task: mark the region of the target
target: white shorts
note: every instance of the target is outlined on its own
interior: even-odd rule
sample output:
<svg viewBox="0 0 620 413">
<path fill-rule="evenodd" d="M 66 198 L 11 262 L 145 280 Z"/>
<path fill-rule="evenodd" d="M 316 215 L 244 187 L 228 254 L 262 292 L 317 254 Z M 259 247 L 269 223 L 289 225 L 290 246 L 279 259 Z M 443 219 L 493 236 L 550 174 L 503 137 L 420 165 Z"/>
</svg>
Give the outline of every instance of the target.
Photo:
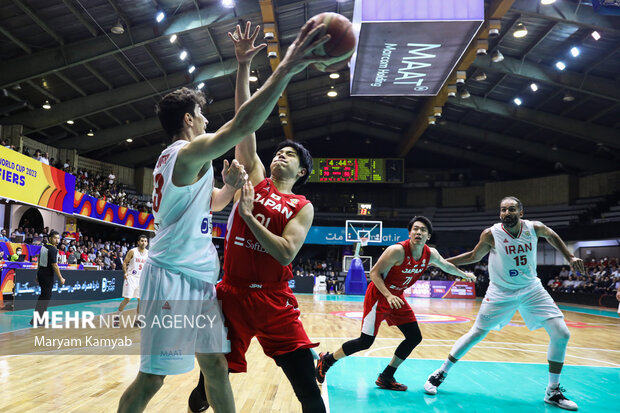
<svg viewBox="0 0 620 413">
<path fill-rule="evenodd" d="M 141 329 L 141 372 L 160 375 L 168 375 L 181 374 L 193 370 L 195 353 L 230 353 L 230 345 L 220 305 L 216 298 L 215 285 L 168 269 L 157 267 L 147 263 L 143 269 L 141 279 L 141 289 L 142 295 L 140 316 L 144 321 L 144 325 Z"/>
<path fill-rule="evenodd" d="M 547 319 L 563 317 L 564 316 L 539 280 L 530 286 L 517 290 L 504 289 L 491 282 L 484 298 L 474 325 L 483 330 L 500 330 L 509 323 L 518 309 L 529 330 L 535 330 L 542 327 L 542 323 Z"/>
<path fill-rule="evenodd" d="M 124 281 L 123 285 L 122 296 L 124 298 L 140 298 L 140 277 L 129 275 Z"/>
</svg>

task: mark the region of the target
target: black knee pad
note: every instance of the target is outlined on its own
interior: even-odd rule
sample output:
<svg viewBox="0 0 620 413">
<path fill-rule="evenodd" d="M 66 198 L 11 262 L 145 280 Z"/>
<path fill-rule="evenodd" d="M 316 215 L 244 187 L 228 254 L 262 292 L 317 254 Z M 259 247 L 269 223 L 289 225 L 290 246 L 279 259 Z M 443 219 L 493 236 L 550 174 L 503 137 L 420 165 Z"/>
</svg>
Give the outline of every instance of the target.
<svg viewBox="0 0 620 413">
<path fill-rule="evenodd" d="M 375 339 L 375 336 L 372 336 L 362 333 L 359 338 L 352 340 L 347 342 L 342 345 L 343 352 L 348 356 L 355 353 L 360 351 L 365 350 L 371 347 Z"/>
<path fill-rule="evenodd" d="M 416 321 L 408 324 L 400 325 L 398 327 L 405 336 L 405 340 L 400 343 L 395 352 L 395 356 L 402 360 L 406 359 L 417 345 L 422 341 L 422 336 Z"/>
</svg>

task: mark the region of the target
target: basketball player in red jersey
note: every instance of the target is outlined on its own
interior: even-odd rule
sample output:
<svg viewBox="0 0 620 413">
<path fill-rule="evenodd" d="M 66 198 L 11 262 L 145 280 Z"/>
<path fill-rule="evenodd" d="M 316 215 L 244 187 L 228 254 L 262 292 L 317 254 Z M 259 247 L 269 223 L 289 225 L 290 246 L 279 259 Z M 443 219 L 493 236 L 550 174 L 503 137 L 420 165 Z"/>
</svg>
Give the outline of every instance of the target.
<svg viewBox="0 0 620 413">
<path fill-rule="evenodd" d="M 320 383 L 324 382 L 326 372 L 339 359 L 369 348 L 373 343 L 382 321 L 386 320 L 390 326 L 396 325 L 406 337 L 397 348 L 391 361 L 375 382 L 377 386 L 385 389 L 403 391 L 407 390 L 407 386 L 399 383 L 394 379 L 394 373 L 399 366 L 423 339 L 414 313 L 404 296 L 404 290 L 412 286 L 430 265 L 437 267 L 447 273 L 473 281 L 477 278 L 472 274 L 464 272 L 448 262 L 434 249 L 425 244 L 432 234 L 432 225 L 429 219 L 423 216 L 416 216 L 408 224 L 410 238 L 387 248 L 370 271 L 371 282 L 368 286 L 365 296 L 361 337 L 344 343 L 335 353 L 321 353 L 315 370 L 316 378 Z"/>
<path fill-rule="evenodd" d="M 274 359 L 287 376 L 301 404 L 304 413 L 326 412 L 314 375 L 314 360 L 310 348 L 319 345 L 310 341 L 299 318 L 298 302 L 287 284 L 293 277 L 291 263 L 301 247 L 312 224 L 314 212 L 312 204 L 303 196 L 293 194 L 293 187 L 304 184 L 312 169 L 312 159 L 308 151 L 300 144 L 290 141 L 280 142 L 270 166 L 271 177 L 267 179 L 265 167 L 256 153 L 256 139 L 253 133 L 235 148 L 235 159 L 245 167 L 249 180 L 235 198 L 236 202 L 229 218 L 224 257 L 224 277 L 217 287 L 217 297 L 221 300 L 232 351 L 226 356 L 230 373 L 247 372 L 245 354 L 253 337 L 257 337 L 266 355 Z M 239 26 L 233 35 L 229 34 L 234 43 L 238 64 L 236 98 L 237 109 L 250 98 L 249 78 L 254 38 L 259 34 L 257 28 L 251 36 L 248 22 L 243 34 Z M 207 407 L 204 390 L 202 373 L 199 383 L 189 398 L 190 411 L 204 411 Z"/>
</svg>

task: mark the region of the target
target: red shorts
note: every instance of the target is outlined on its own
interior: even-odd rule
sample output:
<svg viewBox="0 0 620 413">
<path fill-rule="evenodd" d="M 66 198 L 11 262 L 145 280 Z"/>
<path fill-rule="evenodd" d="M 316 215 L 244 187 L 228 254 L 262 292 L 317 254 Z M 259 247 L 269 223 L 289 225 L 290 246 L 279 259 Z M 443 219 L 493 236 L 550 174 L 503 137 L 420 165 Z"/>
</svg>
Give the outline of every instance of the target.
<svg viewBox="0 0 620 413">
<path fill-rule="evenodd" d="M 375 286 L 372 282 L 368 285 L 364 300 L 364 310 L 362 324 L 362 333 L 373 336 L 377 335 L 381 322 L 385 319 L 390 326 L 407 324 L 417 321 L 413 310 L 405 299 L 402 290 L 399 294 L 395 294 L 403 300 L 404 304 L 400 309 L 391 309 L 387 300 Z"/>
<path fill-rule="evenodd" d="M 226 355 L 230 372 L 247 372 L 247 363 L 245 359 L 245 354 L 253 337 L 257 338 L 262 347 L 265 354 L 271 358 L 303 348 L 317 347 L 320 343 L 312 343 L 309 339 L 299 318 L 300 313 L 297 300 L 288 286 L 284 288 L 274 289 L 242 288 L 220 282 L 216 287 L 218 300 L 221 300 L 223 313 L 226 319 L 225 325 L 228 329 L 228 338 L 231 343 L 231 352 Z"/>
</svg>

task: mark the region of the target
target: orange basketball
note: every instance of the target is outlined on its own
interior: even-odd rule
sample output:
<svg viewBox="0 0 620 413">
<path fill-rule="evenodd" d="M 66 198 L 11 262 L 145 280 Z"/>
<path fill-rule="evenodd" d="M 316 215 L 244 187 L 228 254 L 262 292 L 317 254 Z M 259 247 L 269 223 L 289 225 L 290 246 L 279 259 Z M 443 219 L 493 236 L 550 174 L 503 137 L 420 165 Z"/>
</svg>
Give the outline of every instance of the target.
<svg viewBox="0 0 620 413">
<path fill-rule="evenodd" d="M 328 66 L 321 63 L 315 63 L 313 66 L 317 69 L 324 72 L 334 72 L 342 69 L 346 67 L 355 49 L 356 43 L 356 38 L 353 29 L 352 23 L 345 17 L 336 13 L 324 12 L 313 17 L 309 20 L 315 23 L 313 25 L 324 24 L 327 26 L 327 33 L 331 36 L 330 40 L 317 49 L 314 53 L 320 56 L 328 56 L 332 57 L 343 56 L 343 60 Z"/>
</svg>

